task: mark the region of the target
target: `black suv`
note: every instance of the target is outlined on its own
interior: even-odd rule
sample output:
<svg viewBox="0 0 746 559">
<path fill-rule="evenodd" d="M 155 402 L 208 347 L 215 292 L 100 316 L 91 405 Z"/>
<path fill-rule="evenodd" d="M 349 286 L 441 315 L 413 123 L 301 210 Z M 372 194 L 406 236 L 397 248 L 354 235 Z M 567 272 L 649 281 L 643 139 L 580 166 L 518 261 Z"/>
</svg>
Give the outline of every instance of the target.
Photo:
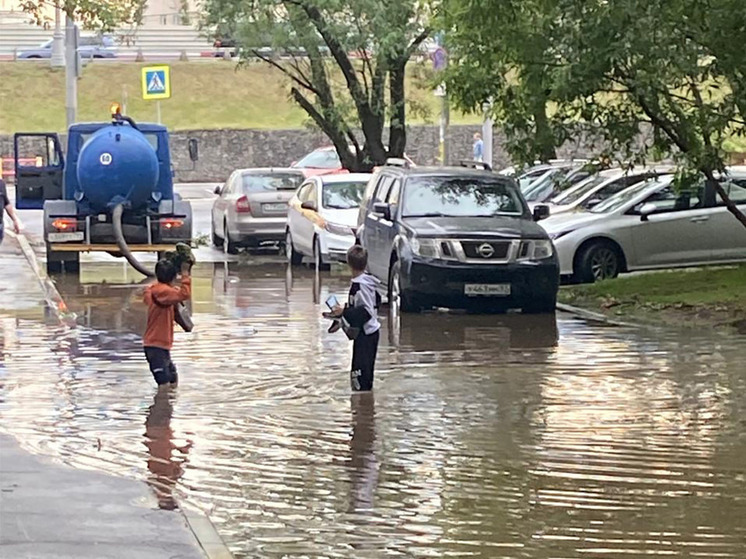
<svg viewBox="0 0 746 559">
<path fill-rule="evenodd" d="M 548 213 L 547 206 L 538 206 L 532 216 L 515 180 L 475 166 L 429 168 L 417 167 L 409 168 L 404 161 L 378 168 L 365 190 L 358 220 L 357 240 L 369 251 L 369 271 L 387 286 L 389 301 L 408 313 L 432 306 L 499 310 L 520 307 L 524 312 L 547 313 L 554 312 L 559 284 L 559 266 L 554 247 L 547 234 L 536 222 Z"/>
</svg>

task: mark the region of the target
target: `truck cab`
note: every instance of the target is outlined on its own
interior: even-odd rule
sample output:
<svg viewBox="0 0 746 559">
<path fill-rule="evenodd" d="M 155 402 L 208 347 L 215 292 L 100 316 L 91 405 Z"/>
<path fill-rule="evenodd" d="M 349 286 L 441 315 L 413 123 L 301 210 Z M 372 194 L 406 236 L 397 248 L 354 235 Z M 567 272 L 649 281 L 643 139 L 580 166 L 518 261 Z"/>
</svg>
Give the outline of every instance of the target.
<svg viewBox="0 0 746 559">
<path fill-rule="evenodd" d="M 112 122 L 80 123 L 71 126 L 67 135 L 65 153 L 60 137 L 53 133 L 19 133 L 14 135 L 14 147 L 16 182 L 16 207 L 20 210 L 43 210 L 48 272 L 78 272 L 80 252 L 102 251 L 122 257 L 122 239 L 131 252 L 162 252 L 173 249 L 178 242 L 192 242 L 192 213 L 190 204 L 174 192 L 168 130 L 164 126 L 148 123 L 138 124 L 116 113 Z M 123 207 L 120 240 L 114 226 L 113 211 L 118 204 Z M 197 160 L 197 140 L 189 140 L 190 156 L 193 162 Z M 143 176 L 142 166 L 148 169 Z"/>
</svg>

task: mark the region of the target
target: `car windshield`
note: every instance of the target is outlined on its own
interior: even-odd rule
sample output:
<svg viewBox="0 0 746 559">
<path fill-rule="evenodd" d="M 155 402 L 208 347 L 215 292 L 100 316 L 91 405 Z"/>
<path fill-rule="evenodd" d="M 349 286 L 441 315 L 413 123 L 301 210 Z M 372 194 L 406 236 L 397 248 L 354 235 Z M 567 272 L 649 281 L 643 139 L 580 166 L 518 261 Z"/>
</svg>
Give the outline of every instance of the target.
<svg viewBox="0 0 746 559">
<path fill-rule="evenodd" d="M 518 190 L 514 187 L 499 180 L 486 177 L 422 177 L 412 179 L 406 184 L 402 217 L 490 217 L 496 215 L 523 215 L 524 209 Z"/>
<path fill-rule="evenodd" d="M 322 207 L 330 209 L 351 209 L 359 207 L 367 181 L 347 181 L 345 182 L 336 182 L 323 185 L 322 196 Z"/>
<path fill-rule="evenodd" d="M 243 175 L 243 188 L 244 192 L 255 192 L 282 190 L 296 190 L 305 178 L 301 173 L 282 173 L 272 172 L 274 173 L 260 174 L 253 173 Z"/>
<path fill-rule="evenodd" d="M 523 174 L 518 179 L 518 181 L 521 191 L 524 192 L 536 181 L 543 176 L 549 171 L 547 170 L 534 170 Z"/>
<path fill-rule="evenodd" d="M 648 181 L 643 181 L 614 195 L 590 210 L 593 213 L 606 213 L 616 211 L 623 207 L 633 199 L 648 188 L 649 188 L 652 183 L 657 181 L 657 179 L 652 179 Z"/>
<path fill-rule="evenodd" d="M 559 193 L 563 190 L 564 182 L 567 177 L 567 171 L 563 170 L 557 170 L 548 174 L 533 184 L 524 192 L 524 196 L 527 202 L 542 202 Z"/>
<path fill-rule="evenodd" d="M 550 201 L 552 204 L 561 205 L 568 205 L 573 204 L 589 193 L 598 186 L 608 180 L 608 177 L 596 176 L 592 176 L 582 181 L 570 189 L 559 194 L 553 197 Z"/>
<path fill-rule="evenodd" d="M 341 167 L 341 162 L 335 150 L 318 150 L 312 152 L 293 165 L 294 167 L 303 168 L 330 169 L 337 169 Z"/>
</svg>

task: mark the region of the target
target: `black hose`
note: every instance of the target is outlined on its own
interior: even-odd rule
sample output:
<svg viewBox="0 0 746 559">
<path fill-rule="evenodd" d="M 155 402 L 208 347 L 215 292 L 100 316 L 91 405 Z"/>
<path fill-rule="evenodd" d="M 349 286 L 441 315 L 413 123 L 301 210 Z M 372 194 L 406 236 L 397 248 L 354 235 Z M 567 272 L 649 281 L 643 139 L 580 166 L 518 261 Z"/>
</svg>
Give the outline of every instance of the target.
<svg viewBox="0 0 746 559">
<path fill-rule="evenodd" d="M 112 215 L 112 220 L 115 238 L 120 252 L 135 270 L 148 277 L 154 277 L 154 272 L 148 269 L 136 259 L 130 250 L 124 238 L 122 227 L 122 216 L 124 208 L 123 204 L 118 204 L 114 209 Z"/>
</svg>

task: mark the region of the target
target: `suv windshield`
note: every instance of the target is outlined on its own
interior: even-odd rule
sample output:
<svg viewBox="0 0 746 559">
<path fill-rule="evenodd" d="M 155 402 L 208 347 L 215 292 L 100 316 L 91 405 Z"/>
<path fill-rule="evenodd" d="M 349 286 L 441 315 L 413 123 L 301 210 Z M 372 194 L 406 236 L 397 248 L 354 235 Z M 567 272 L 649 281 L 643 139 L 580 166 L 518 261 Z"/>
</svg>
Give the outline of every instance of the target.
<svg viewBox="0 0 746 559">
<path fill-rule="evenodd" d="M 351 209 L 359 207 L 363 194 L 367 182 L 339 182 L 324 184 L 322 194 L 322 204 L 324 208 L 333 209 Z"/>
<path fill-rule="evenodd" d="M 266 174 L 245 174 L 242 178 L 244 192 L 257 192 L 279 190 L 293 190 L 297 189 L 304 179 L 303 173 L 279 173 L 275 172 Z"/>
<path fill-rule="evenodd" d="M 319 150 L 312 152 L 293 165 L 294 167 L 303 168 L 330 169 L 337 169 L 341 167 L 341 162 L 335 150 Z"/>
<path fill-rule="evenodd" d="M 516 188 L 499 180 L 486 177 L 417 177 L 409 180 L 406 186 L 404 199 L 402 217 L 490 217 L 496 215 L 509 215 L 520 216 L 525 212 L 519 193 Z"/>
</svg>

